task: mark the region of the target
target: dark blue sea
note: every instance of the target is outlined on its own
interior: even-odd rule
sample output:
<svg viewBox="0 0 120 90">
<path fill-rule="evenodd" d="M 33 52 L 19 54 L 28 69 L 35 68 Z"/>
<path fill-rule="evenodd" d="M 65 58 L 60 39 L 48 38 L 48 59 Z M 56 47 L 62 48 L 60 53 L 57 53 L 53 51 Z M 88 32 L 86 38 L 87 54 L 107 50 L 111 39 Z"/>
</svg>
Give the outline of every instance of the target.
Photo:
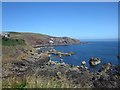
<svg viewBox="0 0 120 90">
<path fill-rule="evenodd" d="M 118 42 L 116 41 L 89 41 L 89 43 L 87 44 L 79 44 L 75 45 L 63 46 L 55 46 L 54 48 L 59 51 L 67 52 L 71 52 L 71 51 L 76 53 L 76 54 L 71 56 L 65 57 L 63 57 L 63 61 L 68 64 L 73 65 L 78 65 L 80 66 L 82 61 L 85 60 L 87 64 L 85 65 L 92 71 L 98 70 L 103 64 L 111 62 L 114 65 L 118 65 L 118 63 L 119 60 L 120 61 L 117 57 L 118 53 Z M 98 65 L 94 67 L 92 67 L 89 65 L 89 61 L 91 57 L 97 57 L 101 59 L 101 64 Z M 53 56 L 50 58 L 54 61 L 59 61 L 59 58 L 57 56 Z"/>
</svg>

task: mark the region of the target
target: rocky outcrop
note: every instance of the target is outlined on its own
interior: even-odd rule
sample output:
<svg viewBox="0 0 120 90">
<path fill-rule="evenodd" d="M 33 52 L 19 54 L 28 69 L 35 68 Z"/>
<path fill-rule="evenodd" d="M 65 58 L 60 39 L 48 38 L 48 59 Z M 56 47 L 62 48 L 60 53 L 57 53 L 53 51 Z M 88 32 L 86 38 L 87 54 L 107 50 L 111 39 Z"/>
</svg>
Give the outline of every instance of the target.
<svg viewBox="0 0 120 90">
<path fill-rule="evenodd" d="M 27 76 L 36 75 L 39 79 L 39 77 L 50 78 L 55 78 L 57 80 L 61 80 L 61 78 L 63 78 L 73 84 L 75 87 L 80 88 L 120 88 L 120 68 L 119 66 L 115 66 L 110 63 L 104 64 L 101 68 L 101 69 L 95 72 L 90 72 L 90 70 L 88 69 L 82 68 L 79 66 L 75 66 L 67 64 L 63 63 L 65 62 L 60 63 L 60 62 L 51 61 L 48 54 L 46 53 L 42 53 L 40 54 L 36 53 L 32 53 L 31 49 L 29 54 L 28 52 L 28 57 L 23 60 L 9 63 L 7 63 L 8 68 L 3 68 L 3 73 L 2 77 L 4 78 L 8 78 L 13 76 L 16 75 L 19 77 L 26 75 Z M 85 65 L 85 62 L 82 62 L 83 65 Z"/>
<path fill-rule="evenodd" d="M 115 69 L 119 69 L 119 66 L 115 66 L 110 63 L 106 63 L 108 64 L 104 64 L 101 69 L 97 72 L 93 74 L 93 79 L 94 77 L 93 82 L 94 86 L 98 88 L 119 88 L 120 87 L 120 83 L 119 85 L 120 82 L 119 80 L 120 80 L 119 76 L 120 74 L 119 75 L 118 70 Z"/>
<path fill-rule="evenodd" d="M 14 62 L 10 64 L 12 64 L 9 68 L 8 70 L 4 70 L 4 68 L 3 67 L 4 72 L 3 73 L 3 78 L 10 77 L 12 75 L 16 74 L 16 75 L 21 77 L 23 75 L 27 74 L 31 75 L 36 74 L 37 77 L 44 77 L 55 78 L 59 80 L 62 78 L 64 78 L 74 85 L 78 88 L 120 88 L 120 81 L 119 74 L 120 76 L 119 70 L 120 72 L 120 67 L 112 65 L 111 63 L 104 64 L 101 69 L 95 72 L 90 72 L 89 70 L 82 68 L 80 68 L 76 66 L 71 66 L 68 64 L 51 61 L 46 56 L 42 55 L 38 55 L 35 60 L 35 56 L 31 61 L 30 59 L 18 62 Z"/>
<path fill-rule="evenodd" d="M 23 59 L 18 61 L 14 61 L 10 63 L 4 64 L 5 65 L 10 66 L 6 68 L 8 69 L 4 68 L 3 69 L 3 73 L 2 74 L 3 78 L 9 77 L 13 75 L 21 76 L 26 74 L 30 74 L 31 73 L 32 75 L 33 71 L 35 74 L 35 70 L 37 67 L 41 67 L 45 65 L 49 62 L 50 58 L 49 57 L 46 53 L 42 54 L 44 53 L 39 54 L 36 53 L 32 54 L 31 54 L 23 60 Z"/>
<path fill-rule="evenodd" d="M 91 66 L 92 65 L 94 66 L 100 64 L 101 62 L 100 58 L 94 58 L 92 57 L 89 62 Z"/>
</svg>

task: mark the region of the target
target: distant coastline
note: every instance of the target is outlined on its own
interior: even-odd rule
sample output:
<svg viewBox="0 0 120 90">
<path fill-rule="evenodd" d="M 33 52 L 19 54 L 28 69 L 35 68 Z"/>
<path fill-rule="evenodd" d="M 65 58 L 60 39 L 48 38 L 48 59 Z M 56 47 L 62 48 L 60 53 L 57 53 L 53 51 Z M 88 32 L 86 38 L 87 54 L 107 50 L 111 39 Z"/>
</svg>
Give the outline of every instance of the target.
<svg viewBox="0 0 120 90">
<path fill-rule="evenodd" d="M 118 39 L 80 39 L 78 40 L 85 41 L 89 41 L 87 42 L 94 41 L 118 41 Z"/>
</svg>

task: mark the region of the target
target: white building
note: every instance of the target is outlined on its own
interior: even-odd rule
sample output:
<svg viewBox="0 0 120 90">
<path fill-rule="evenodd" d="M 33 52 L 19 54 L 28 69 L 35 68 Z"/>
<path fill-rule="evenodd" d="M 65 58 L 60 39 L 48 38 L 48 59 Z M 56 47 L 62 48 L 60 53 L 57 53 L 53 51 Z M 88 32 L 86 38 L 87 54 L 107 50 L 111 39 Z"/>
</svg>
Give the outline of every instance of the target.
<svg viewBox="0 0 120 90">
<path fill-rule="evenodd" d="M 51 40 L 48 42 L 51 44 L 55 43 Z"/>
</svg>

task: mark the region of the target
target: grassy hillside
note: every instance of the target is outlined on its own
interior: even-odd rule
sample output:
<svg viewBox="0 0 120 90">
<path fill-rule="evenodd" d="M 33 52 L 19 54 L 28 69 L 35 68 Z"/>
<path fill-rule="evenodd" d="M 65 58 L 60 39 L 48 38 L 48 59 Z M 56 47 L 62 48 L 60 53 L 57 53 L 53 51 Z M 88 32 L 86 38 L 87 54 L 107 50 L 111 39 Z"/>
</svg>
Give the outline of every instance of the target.
<svg viewBox="0 0 120 90">
<path fill-rule="evenodd" d="M 35 43 L 37 42 L 41 42 L 45 43 L 49 41 L 48 40 L 49 36 L 47 35 L 34 33 L 25 33 L 21 32 L 23 33 L 14 32 L 10 32 L 10 38 L 15 39 L 20 39 L 25 40 L 26 44 L 31 45 L 37 44 Z"/>
<path fill-rule="evenodd" d="M 80 41 L 72 38 L 66 37 L 55 37 L 47 35 L 34 33 L 25 33 L 21 32 L 23 33 L 14 32 L 10 32 L 10 38 L 13 39 L 20 39 L 25 40 L 26 44 L 29 45 L 43 45 L 41 46 L 48 45 L 52 45 L 48 42 L 51 40 L 52 37 L 53 43 L 54 41 L 53 45 L 65 45 L 76 44 L 80 43 Z"/>
<path fill-rule="evenodd" d="M 2 57 L 3 63 L 14 61 L 21 60 L 21 57 L 26 56 L 25 54 L 30 51 L 33 50 L 31 51 L 35 52 L 35 49 L 31 46 L 37 42 L 35 41 L 45 41 L 43 42 L 47 41 L 49 36 L 47 35 L 40 34 L 30 33 L 24 33 L 14 32 L 10 32 L 10 36 L 9 38 L 1 39 L 0 37 L 0 45 L 2 45 Z"/>
<path fill-rule="evenodd" d="M 8 38 L 6 39 L 2 39 L 2 45 L 9 46 L 21 45 L 25 45 L 25 43 L 26 45 L 25 40 L 21 39 L 13 39 L 9 38 L 11 39 Z"/>
<path fill-rule="evenodd" d="M 54 45 L 61 45 L 68 44 L 72 43 L 73 44 L 77 42 L 77 40 L 71 38 L 65 37 L 53 37 L 48 35 L 33 33 L 16 32 L 15 32 L 8 32 L 10 33 L 10 37 L 8 38 L 2 39 L 1 41 L 3 42 L 0 42 L 0 44 L 2 43 L 3 59 L 5 61 L 7 60 L 8 62 L 11 58 L 13 60 L 18 58 L 18 56 L 22 55 L 27 48 L 28 52 L 29 50 L 33 50 L 35 49 L 31 46 L 34 45 L 48 45 L 46 44 L 50 45 L 49 41 L 51 37 L 54 38 Z"/>
</svg>

